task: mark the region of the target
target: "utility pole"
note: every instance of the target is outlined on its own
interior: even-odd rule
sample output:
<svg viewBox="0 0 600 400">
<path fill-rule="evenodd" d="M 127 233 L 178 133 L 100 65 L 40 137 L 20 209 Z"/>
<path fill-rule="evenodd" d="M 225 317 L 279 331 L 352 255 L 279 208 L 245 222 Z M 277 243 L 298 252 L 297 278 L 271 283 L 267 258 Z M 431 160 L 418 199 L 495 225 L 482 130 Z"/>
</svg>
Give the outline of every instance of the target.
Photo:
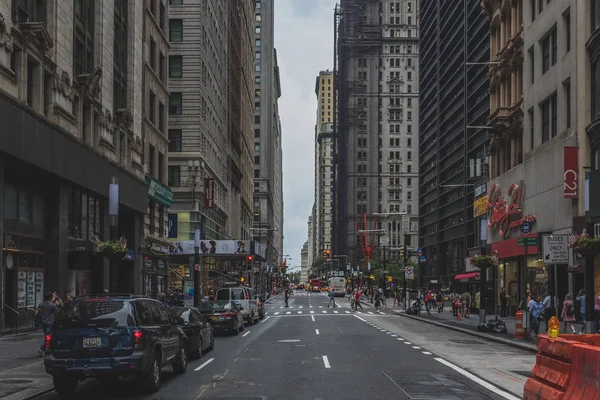
<svg viewBox="0 0 600 400">
<path fill-rule="evenodd" d="M 199 255 L 200 249 L 200 228 L 197 224 L 196 226 L 194 238 L 194 261 L 193 274 L 194 300 L 193 298 L 194 307 L 199 307 L 200 303 L 200 299 L 201 293 L 199 281 L 202 277 L 201 276 Z"/>
<path fill-rule="evenodd" d="M 409 235 L 405 233 L 403 242 L 404 242 L 403 266 L 404 273 L 403 282 L 403 297 L 405 305 L 405 311 L 407 308 L 407 288 L 406 271 L 408 256 L 408 252 L 407 245 L 410 239 Z"/>
</svg>

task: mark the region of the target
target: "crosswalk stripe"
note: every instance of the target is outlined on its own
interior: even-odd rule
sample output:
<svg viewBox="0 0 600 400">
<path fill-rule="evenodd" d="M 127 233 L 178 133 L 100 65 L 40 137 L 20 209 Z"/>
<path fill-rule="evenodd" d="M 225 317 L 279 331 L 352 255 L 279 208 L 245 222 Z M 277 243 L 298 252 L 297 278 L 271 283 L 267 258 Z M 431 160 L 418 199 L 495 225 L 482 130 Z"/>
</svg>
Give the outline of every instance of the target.
<svg viewBox="0 0 600 400">
<path fill-rule="evenodd" d="M 332 311 L 336 314 L 338 314 L 340 312 L 338 311 Z"/>
<path fill-rule="evenodd" d="M 346 309 L 345 313 L 350 314 L 350 311 L 347 311 Z"/>
<path fill-rule="evenodd" d="M 309 308 L 313 308 L 312 304 L 311 306 L 310 304 Z"/>
<path fill-rule="evenodd" d="M 300 305 L 299 308 L 302 309 L 303 307 L 303 305 Z"/>
<path fill-rule="evenodd" d="M 299 311 L 296 313 L 301 314 L 302 314 L 302 311 Z"/>
<path fill-rule="evenodd" d="M 276 315 L 280 314 L 280 312 L 275 312 L 274 315 Z"/>
<path fill-rule="evenodd" d="M 322 304 L 321 306 L 320 304 L 319 308 L 323 308 Z"/>
<path fill-rule="evenodd" d="M 324 310 L 321 312 L 325 314 L 328 312 Z"/>
<path fill-rule="evenodd" d="M 311 314 L 314 314 L 314 311 L 310 311 Z"/>
<path fill-rule="evenodd" d="M 373 312 L 369 311 L 367 312 L 370 314 L 375 314 Z"/>
<path fill-rule="evenodd" d="M 287 314 L 285 315 L 288 315 L 292 313 L 289 311 L 285 313 Z"/>
</svg>

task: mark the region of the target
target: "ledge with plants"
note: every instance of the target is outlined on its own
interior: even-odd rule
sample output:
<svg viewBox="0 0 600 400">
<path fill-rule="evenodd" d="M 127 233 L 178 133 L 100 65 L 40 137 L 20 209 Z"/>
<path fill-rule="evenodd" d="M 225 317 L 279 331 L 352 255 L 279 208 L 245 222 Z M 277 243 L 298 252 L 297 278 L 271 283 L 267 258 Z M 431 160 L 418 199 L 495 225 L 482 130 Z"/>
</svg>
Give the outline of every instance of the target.
<svg viewBox="0 0 600 400">
<path fill-rule="evenodd" d="M 576 241 L 572 243 L 570 247 L 584 256 L 596 256 L 600 254 L 600 237 L 580 236 Z"/>
<path fill-rule="evenodd" d="M 498 263 L 498 258 L 494 255 L 482 255 L 478 254 L 480 255 L 474 255 L 469 259 L 471 264 L 476 266 L 481 269 L 486 268 L 493 266 L 496 266 Z"/>
</svg>

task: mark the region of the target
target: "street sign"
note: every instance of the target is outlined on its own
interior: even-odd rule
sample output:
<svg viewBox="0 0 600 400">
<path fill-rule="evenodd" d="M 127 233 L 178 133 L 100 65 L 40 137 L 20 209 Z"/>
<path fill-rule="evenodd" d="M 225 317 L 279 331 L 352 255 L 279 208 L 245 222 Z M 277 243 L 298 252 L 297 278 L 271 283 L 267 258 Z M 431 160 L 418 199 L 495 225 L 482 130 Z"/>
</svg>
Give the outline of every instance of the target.
<svg viewBox="0 0 600 400">
<path fill-rule="evenodd" d="M 569 260 L 568 253 L 569 255 L 568 248 L 569 234 L 555 234 L 551 235 L 542 235 L 542 248 L 543 262 L 546 264 L 568 264 Z"/>
<path fill-rule="evenodd" d="M 422 248 L 418 248 L 417 250 L 417 254 L 419 257 L 423 255 L 423 250 Z"/>
<path fill-rule="evenodd" d="M 537 240 L 535 237 L 531 237 L 529 238 L 519 238 L 518 241 L 518 247 L 524 247 L 526 242 L 528 247 L 532 247 L 537 245 Z"/>
<path fill-rule="evenodd" d="M 414 272 L 413 267 L 411 267 L 407 266 L 405 269 L 405 279 L 410 280 L 414 279 Z"/>
<path fill-rule="evenodd" d="M 426 261 L 426 256 L 420 256 L 419 261 L 424 262 Z"/>
<path fill-rule="evenodd" d="M 385 236 L 381 236 L 383 237 L 380 237 L 380 246 L 385 247 L 389 245 L 389 237 Z"/>
<path fill-rule="evenodd" d="M 524 234 L 528 234 L 531 232 L 532 226 L 531 222 L 527 221 L 526 221 L 522 223 L 521 228 L 521 232 Z"/>
<path fill-rule="evenodd" d="M 407 215 L 403 215 L 402 218 L 401 229 L 403 233 L 408 233 L 410 230 L 410 217 Z"/>
</svg>

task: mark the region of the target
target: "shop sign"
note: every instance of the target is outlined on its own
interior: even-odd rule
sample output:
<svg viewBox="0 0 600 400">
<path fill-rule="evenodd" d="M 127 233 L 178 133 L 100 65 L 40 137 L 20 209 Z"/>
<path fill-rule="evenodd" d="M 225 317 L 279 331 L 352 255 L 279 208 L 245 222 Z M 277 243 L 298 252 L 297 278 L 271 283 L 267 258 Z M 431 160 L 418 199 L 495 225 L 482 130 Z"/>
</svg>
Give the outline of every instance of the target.
<svg viewBox="0 0 600 400">
<path fill-rule="evenodd" d="M 164 185 L 159 181 L 149 176 L 146 176 L 146 182 L 148 185 L 148 197 L 160 204 L 164 205 L 168 208 L 171 207 L 173 200 L 173 192 L 169 187 Z"/>
<path fill-rule="evenodd" d="M 157 262 L 157 266 L 159 270 L 163 270 L 165 269 L 165 265 L 164 260 L 158 260 Z"/>
<path fill-rule="evenodd" d="M 153 262 L 153 260 L 147 257 L 146 257 L 144 261 L 144 267 L 148 269 L 152 268 Z"/>
<path fill-rule="evenodd" d="M 155 254 L 159 254 L 163 255 L 168 253 L 169 251 L 169 247 L 158 243 L 151 243 L 148 247 L 151 252 Z"/>
<path fill-rule="evenodd" d="M 518 184 L 512 184 L 507 191 L 507 195 L 509 201 L 505 200 L 498 185 L 494 184 L 490 189 L 487 199 L 487 224 L 490 229 L 498 229 L 498 232 L 501 237 L 507 237 L 511 229 L 519 228 L 525 222 L 534 222 L 536 219 L 534 215 L 520 217 L 522 213 L 521 205 L 524 187 L 524 183 L 522 179 Z"/>
<path fill-rule="evenodd" d="M 487 201 L 487 197 L 484 196 L 474 201 L 473 206 L 473 216 L 476 217 L 486 214 L 487 210 L 488 203 Z"/>
<path fill-rule="evenodd" d="M 215 185 L 214 179 L 212 178 L 205 178 L 204 181 L 204 188 L 205 208 L 208 209 L 212 209 L 214 205 Z"/>
<path fill-rule="evenodd" d="M 474 193 L 474 197 L 476 197 L 476 198 L 486 193 L 487 185 L 486 183 L 476 187 Z"/>
<path fill-rule="evenodd" d="M 565 199 L 578 199 L 578 148 L 574 147 L 566 146 L 564 149 L 564 186 L 563 191 Z"/>
<path fill-rule="evenodd" d="M 95 250 L 95 246 L 93 242 L 89 240 L 88 240 L 69 239 L 68 244 L 68 251 L 71 252 L 94 252 Z"/>
</svg>

